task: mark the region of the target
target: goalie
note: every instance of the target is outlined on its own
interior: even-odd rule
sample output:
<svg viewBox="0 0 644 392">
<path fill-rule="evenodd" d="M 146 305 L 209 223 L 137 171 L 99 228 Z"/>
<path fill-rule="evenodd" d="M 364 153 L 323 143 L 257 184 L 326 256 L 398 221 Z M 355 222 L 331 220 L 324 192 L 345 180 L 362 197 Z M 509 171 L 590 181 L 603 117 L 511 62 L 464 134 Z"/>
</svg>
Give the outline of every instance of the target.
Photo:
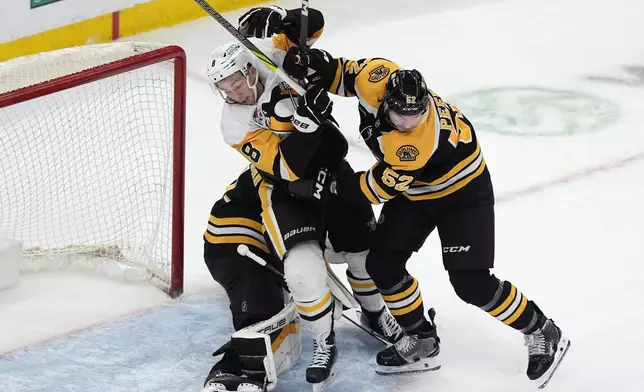
<svg viewBox="0 0 644 392">
<path fill-rule="evenodd" d="M 259 174 L 249 166 L 227 189 L 223 197 L 214 204 L 204 236 L 204 259 L 211 275 L 226 291 L 229 299 L 233 326 L 236 332 L 232 336 L 231 340 L 218 349 L 212 356 L 223 356 L 213 367 L 206 379 L 204 392 L 225 391 L 262 391 L 272 389 L 276 383 L 278 375 L 289 369 L 298 360 L 301 350 L 300 325 L 295 306 L 291 300 L 286 303 L 281 281 L 273 273 L 248 258 L 237 254 L 237 246 L 244 243 L 256 254 L 279 269 L 281 264 L 271 254 L 264 239 L 260 205 L 255 189 L 254 179 Z"/>
</svg>

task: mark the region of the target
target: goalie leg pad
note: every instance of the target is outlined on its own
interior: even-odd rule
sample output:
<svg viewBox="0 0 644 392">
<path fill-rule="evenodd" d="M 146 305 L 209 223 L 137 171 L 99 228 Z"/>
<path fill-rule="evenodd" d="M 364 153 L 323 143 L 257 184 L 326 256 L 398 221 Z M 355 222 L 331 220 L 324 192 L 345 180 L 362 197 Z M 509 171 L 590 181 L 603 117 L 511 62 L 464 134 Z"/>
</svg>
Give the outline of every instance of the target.
<svg viewBox="0 0 644 392">
<path fill-rule="evenodd" d="M 277 376 L 288 370 L 298 361 L 301 351 L 300 321 L 296 311 L 295 305 L 291 300 L 282 311 L 270 319 L 250 326 L 234 333 L 231 340 L 234 350 L 239 357 L 242 364 L 242 372 L 252 379 L 265 379 L 266 390 L 271 390 L 277 385 Z"/>
</svg>

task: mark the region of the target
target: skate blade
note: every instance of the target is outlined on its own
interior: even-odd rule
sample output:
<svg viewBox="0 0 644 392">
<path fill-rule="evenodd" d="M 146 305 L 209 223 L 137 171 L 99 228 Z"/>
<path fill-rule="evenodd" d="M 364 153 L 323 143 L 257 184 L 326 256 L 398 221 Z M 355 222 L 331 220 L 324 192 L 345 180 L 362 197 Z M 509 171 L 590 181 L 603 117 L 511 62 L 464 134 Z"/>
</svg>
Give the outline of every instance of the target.
<svg viewBox="0 0 644 392">
<path fill-rule="evenodd" d="M 328 390 L 335 380 L 337 375 L 337 371 L 332 371 L 327 379 L 319 383 L 315 383 L 311 384 L 312 386 L 312 392 L 322 392 Z"/>
<path fill-rule="evenodd" d="M 570 346 L 570 341 L 567 337 L 562 336 L 557 346 L 557 353 L 555 354 L 555 358 L 551 367 L 539 378 L 533 381 L 539 390 L 545 388 L 553 376 L 559 365 L 563 359 L 568 350 Z"/>
<path fill-rule="evenodd" d="M 424 372 L 435 371 L 441 368 L 441 364 L 437 360 L 435 357 L 420 361 L 419 361 L 403 366 L 385 366 L 377 365 L 375 372 L 380 375 L 395 375 L 399 374 L 420 373 Z"/>
</svg>

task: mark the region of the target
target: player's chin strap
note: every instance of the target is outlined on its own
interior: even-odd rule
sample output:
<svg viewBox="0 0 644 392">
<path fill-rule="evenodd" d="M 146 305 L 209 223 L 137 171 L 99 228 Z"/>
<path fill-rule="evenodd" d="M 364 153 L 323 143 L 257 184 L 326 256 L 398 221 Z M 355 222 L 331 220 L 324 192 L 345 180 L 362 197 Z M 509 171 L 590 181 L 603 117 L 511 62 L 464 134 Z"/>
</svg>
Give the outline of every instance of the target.
<svg viewBox="0 0 644 392">
<path fill-rule="evenodd" d="M 246 82 L 249 88 L 253 91 L 254 97 L 254 102 L 257 102 L 258 98 L 257 85 L 259 82 L 259 72 L 260 71 L 256 70 L 255 75 L 255 80 L 253 84 L 251 85 L 249 81 L 249 77 L 247 75 L 246 80 Z"/>
</svg>

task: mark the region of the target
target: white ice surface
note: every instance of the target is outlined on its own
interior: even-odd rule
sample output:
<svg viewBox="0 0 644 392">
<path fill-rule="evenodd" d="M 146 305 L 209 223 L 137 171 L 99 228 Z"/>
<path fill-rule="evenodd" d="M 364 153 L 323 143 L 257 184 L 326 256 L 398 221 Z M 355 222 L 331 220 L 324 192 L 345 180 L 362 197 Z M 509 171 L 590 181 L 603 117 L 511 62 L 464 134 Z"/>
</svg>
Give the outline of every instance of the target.
<svg viewBox="0 0 644 392">
<path fill-rule="evenodd" d="M 335 54 L 353 58 L 380 56 L 422 71 L 430 87 L 450 102 L 464 107 L 477 106 L 465 95 L 479 89 L 529 87 L 589 94 L 604 101 L 613 117 L 593 122 L 594 112 L 584 112 L 574 120 L 592 124 L 593 131 L 561 136 L 508 136 L 477 126 L 477 115 L 469 115 L 477 130 L 494 182 L 497 198 L 495 275 L 510 280 L 562 327 L 573 343 L 568 356 L 547 390 L 552 391 L 644 391 L 644 379 L 639 362 L 644 345 L 639 329 L 643 323 L 644 281 L 642 261 L 644 177 L 644 80 L 624 70 L 625 65 L 644 68 L 644 4 L 636 0 L 616 0 L 606 3 L 579 0 L 505 1 L 411 1 L 360 0 L 311 3 L 325 13 L 328 27 L 317 45 Z M 371 390 L 440 391 L 534 391 L 524 374 L 526 357 L 521 335 L 477 309 L 461 302 L 454 294 L 441 263 L 439 239 L 433 234 L 420 252 L 411 259 L 407 268 L 420 280 L 425 302 L 437 308 L 441 336 L 443 368 L 435 374 L 395 379 L 372 378 L 374 347 L 362 354 L 340 347 L 346 366 L 372 384 Z M 210 50 L 231 38 L 217 23 L 208 18 L 131 38 L 138 40 L 180 44 L 187 50 L 189 62 L 186 191 L 186 297 L 190 299 L 205 291 L 217 290 L 202 262 L 202 234 L 210 207 L 246 162 L 223 143 L 218 128 L 221 103 L 205 83 L 203 73 Z M 0 293 L 0 353 L 168 302 L 163 294 L 145 286 L 125 285 L 62 274 L 24 276 L 18 289 Z M 151 365 L 126 378 L 138 391 L 195 390 L 212 361 L 205 351 L 202 364 L 196 355 L 190 371 L 182 370 L 176 377 L 200 379 L 169 390 L 150 381 L 164 372 Z M 545 108 L 529 114 L 537 123 L 520 123 L 514 129 L 551 132 L 567 127 L 574 109 L 559 111 Z M 356 100 L 338 98 L 333 110 L 349 139 L 357 142 Z M 369 168 L 373 160 L 362 144 L 353 143 L 350 159 L 355 169 Z M 611 77 L 632 83 L 595 82 L 589 76 Z M 8 392 L 40 390 L 18 387 L 17 377 Z M 337 391 L 366 389 L 350 382 Z M 81 376 L 60 371 L 72 385 Z M 167 344 L 182 345 L 181 335 L 172 335 Z M 184 324 L 194 333 L 208 324 Z M 208 351 L 219 342 L 198 341 Z M 116 383 L 103 391 L 128 390 Z M 118 345 L 127 343 L 128 333 L 120 333 Z M 296 6 L 298 1 L 283 1 L 285 6 Z M 232 21 L 241 11 L 225 15 Z M 160 318 L 160 324 L 180 321 Z M 220 317 L 228 318 L 225 305 Z"/>
</svg>

